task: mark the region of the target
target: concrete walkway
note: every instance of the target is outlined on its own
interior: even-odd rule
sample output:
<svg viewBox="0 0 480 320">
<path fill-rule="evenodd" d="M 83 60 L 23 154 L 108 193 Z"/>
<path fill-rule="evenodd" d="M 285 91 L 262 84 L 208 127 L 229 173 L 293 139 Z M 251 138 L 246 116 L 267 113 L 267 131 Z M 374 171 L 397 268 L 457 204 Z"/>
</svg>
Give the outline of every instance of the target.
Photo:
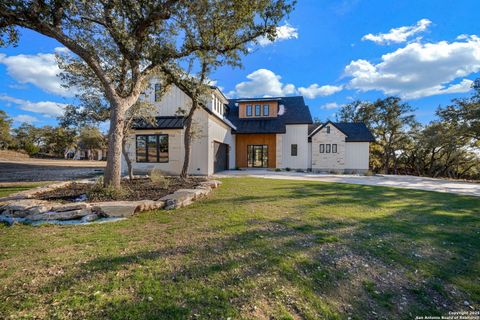
<svg viewBox="0 0 480 320">
<path fill-rule="evenodd" d="M 383 186 L 432 191 L 450 193 L 480 197 L 480 184 L 452 180 L 428 178 L 424 177 L 384 175 L 369 176 L 355 175 L 341 175 L 319 174 L 292 172 L 277 172 L 265 170 L 247 170 L 237 171 L 231 170 L 214 175 L 219 178 L 226 177 L 236 177 L 245 176 L 272 179 L 299 180 L 316 181 L 354 184 L 374 186 Z"/>
</svg>

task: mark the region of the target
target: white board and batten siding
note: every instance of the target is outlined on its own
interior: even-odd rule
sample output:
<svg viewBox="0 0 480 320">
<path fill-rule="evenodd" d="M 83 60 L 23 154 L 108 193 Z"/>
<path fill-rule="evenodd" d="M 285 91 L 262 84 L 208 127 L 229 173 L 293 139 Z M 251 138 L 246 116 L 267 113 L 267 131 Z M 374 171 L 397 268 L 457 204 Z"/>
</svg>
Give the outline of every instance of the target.
<svg viewBox="0 0 480 320">
<path fill-rule="evenodd" d="M 300 169 L 304 170 L 308 169 L 310 160 L 308 146 L 308 124 L 300 124 L 298 125 L 286 125 L 286 133 L 277 135 L 276 151 L 277 157 L 277 168 L 283 168 Z M 292 157 L 292 145 L 297 145 L 297 155 Z"/>
<path fill-rule="evenodd" d="M 346 156 L 345 171 L 367 171 L 369 168 L 369 142 L 346 142 Z"/>
</svg>

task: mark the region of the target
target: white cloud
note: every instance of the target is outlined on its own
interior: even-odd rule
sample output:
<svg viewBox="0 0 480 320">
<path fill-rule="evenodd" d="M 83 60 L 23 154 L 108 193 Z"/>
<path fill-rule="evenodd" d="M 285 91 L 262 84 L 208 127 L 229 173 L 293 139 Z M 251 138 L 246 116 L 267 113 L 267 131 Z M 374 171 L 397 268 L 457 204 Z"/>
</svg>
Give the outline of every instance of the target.
<svg viewBox="0 0 480 320">
<path fill-rule="evenodd" d="M 320 108 L 322 109 L 329 110 L 336 109 L 341 107 L 342 106 L 334 102 L 330 102 L 332 103 L 327 103 L 321 106 Z"/>
<path fill-rule="evenodd" d="M 32 102 L 27 100 L 19 99 L 5 95 L 0 95 L 0 100 L 7 101 L 8 103 L 12 103 L 16 105 L 19 109 L 32 112 L 41 114 L 47 117 L 57 117 L 63 115 L 64 110 L 67 105 L 65 104 L 49 101 Z"/>
<path fill-rule="evenodd" d="M 321 86 L 317 84 L 313 84 L 306 88 L 304 87 L 299 87 L 298 91 L 307 98 L 311 99 L 315 99 L 316 97 L 323 96 L 321 97 L 332 95 L 342 90 L 344 86 L 339 86 L 327 85 Z"/>
<path fill-rule="evenodd" d="M 254 97 L 277 96 L 283 96 L 296 93 L 295 86 L 292 84 L 284 84 L 280 81 L 282 77 L 267 69 L 259 69 L 246 76 L 249 81 L 241 82 L 235 86 L 235 90 L 228 93 L 229 96 L 238 97 Z"/>
<path fill-rule="evenodd" d="M 373 34 L 369 34 L 365 35 L 362 39 L 363 41 L 368 40 L 383 45 L 393 43 L 400 43 L 405 42 L 411 37 L 419 33 L 426 31 L 432 22 L 427 19 L 423 19 L 418 21 L 416 25 L 410 26 L 404 26 L 397 28 L 393 28 L 387 33 Z"/>
<path fill-rule="evenodd" d="M 298 33 L 298 29 L 294 27 L 287 23 L 285 23 L 285 24 L 276 28 L 276 37 L 274 41 L 270 41 L 267 37 L 263 36 L 257 38 L 257 41 L 260 46 L 266 46 L 271 44 L 274 42 L 278 42 L 286 40 L 295 39 L 297 39 L 299 35 Z"/>
<path fill-rule="evenodd" d="M 47 92 L 66 97 L 73 97 L 77 91 L 67 89 L 61 86 L 61 80 L 58 75 L 61 71 L 58 66 L 54 53 L 39 53 L 35 55 L 26 55 L 22 54 L 13 56 L 7 56 L 4 54 L 0 54 L 0 64 L 4 64 L 7 69 L 7 73 L 13 78 L 23 85 L 29 83 L 38 87 Z M 55 49 L 55 53 L 66 53 L 68 49 L 59 47 Z"/>
<path fill-rule="evenodd" d="M 18 115 L 12 118 L 14 122 L 21 124 L 21 123 L 25 123 L 32 124 L 40 121 L 39 119 L 33 116 L 22 114 L 20 115 Z"/>
<path fill-rule="evenodd" d="M 440 94 L 469 92 L 472 81 L 464 78 L 470 75 L 480 71 L 480 38 L 474 35 L 466 38 L 462 41 L 451 42 L 443 41 L 436 43 L 412 43 L 393 52 L 383 55 L 380 63 L 376 64 L 361 59 L 353 61 L 345 68 L 345 75 L 351 78 L 348 87 L 362 91 L 378 90 L 390 95 L 397 95 L 407 99 L 413 99 Z"/>
</svg>

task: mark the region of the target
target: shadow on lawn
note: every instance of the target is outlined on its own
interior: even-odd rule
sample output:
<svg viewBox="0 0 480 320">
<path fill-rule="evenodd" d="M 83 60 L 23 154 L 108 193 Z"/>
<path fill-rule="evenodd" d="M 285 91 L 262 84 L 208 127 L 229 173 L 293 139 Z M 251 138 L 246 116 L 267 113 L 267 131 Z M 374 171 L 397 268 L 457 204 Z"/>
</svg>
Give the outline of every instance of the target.
<svg viewBox="0 0 480 320">
<path fill-rule="evenodd" d="M 135 289 L 134 299 L 104 303 L 98 316 L 114 319 L 133 318 L 154 319 L 212 318 L 238 317 L 241 309 L 242 316 L 282 318 L 285 314 L 301 318 L 342 318 L 348 315 L 362 319 L 391 318 L 409 318 L 413 315 L 426 314 L 430 315 L 462 310 L 464 298 L 474 302 L 480 300 L 480 286 L 474 283 L 479 276 L 480 240 L 478 234 L 480 219 L 477 199 L 409 190 L 395 192 L 391 189 L 361 186 L 313 184 L 293 184 L 281 189 L 285 199 L 302 208 L 297 213 L 272 220 L 262 219 L 245 220 L 249 230 L 228 235 L 219 235 L 209 240 L 197 242 L 194 234 L 189 245 L 176 246 L 136 252 L 123 256 L 100 257 L 89 261 L 74 272 L 58 277 L 43 289 L 65 291 L 79 283 L 94 283 L 97 277 L 123 270 L 131 272 L 125 281 Z M 373 208 L 394 207 L 388 215 L 368 215 L 336 220 L 314 215 L 319 206 L 332 206 L 340 204 L 363 204 Z M 233 205 L 263 203 L 280 198 L 273 193 L 261 196 L 226 195 Z M 204 201 L 206 206 L 214 206 L 218 199 Z M 451 294 L 452 284 L 461 289 L 455 294 Z M 260 310 L 250 309 L 257 304 Z M 405 202 L 398 202 L 400 194 Z M 176 261 L 169 264 L 164 261 Z"/>
</svg>

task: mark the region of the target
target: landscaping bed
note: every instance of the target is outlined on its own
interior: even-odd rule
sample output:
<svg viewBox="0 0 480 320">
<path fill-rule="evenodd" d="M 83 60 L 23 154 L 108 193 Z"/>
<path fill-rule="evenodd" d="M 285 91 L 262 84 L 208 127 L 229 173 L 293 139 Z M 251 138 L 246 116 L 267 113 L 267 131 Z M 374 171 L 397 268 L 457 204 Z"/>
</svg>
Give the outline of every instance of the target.
<svg viewBox="0 0 480 320">
<path fill-rule="evenodd" d="M 185 181 L 176 177 L 152 176 L 152 178 L 137 178 L 132 181 L 126 180 L 122 181 L 122 188 L 118 190 L 103 187 L 101 179 L 97 181 L 85 180 L 74 182 L 63 182 L 40 187 L 12 194 L 6 197 L 0 198 L 0 221 L 11 225 L 16 223 L 37 224 L 84 224 L 95 222 L 115 221 L 129 217 L 139 212 L 160 209 L 170 210 L 190 205 L 195 201 L 207 196 L 213 188 L 217 188 L 221 183 L 215 180 L 206 180 L 202 178 L 193 178 Z"/>
<path fill-rule="evenodd" d="M 57 201 L 62 203 L 83 201 L 87 202 L 110 201 L 120 200 L 125 201 L 152 200 L 157 200 L 180 189 L 191 189 L 197 186 L 206 179 L 202 178 L 192 178 L 185 180 L 175 177 L 165 177 L 165 181 L 161 183 L 151 181 L 149 178 L 137 178 L 133 180 L 123 180 L 121 184 L 122 188 L 122 192 L 106 192 L 99 188 L 99 184 L 78 183 L 74 182 L 63 188 L 58 188 L 37 194 L 35 198 L 40 200 Z"/>
</svg>

